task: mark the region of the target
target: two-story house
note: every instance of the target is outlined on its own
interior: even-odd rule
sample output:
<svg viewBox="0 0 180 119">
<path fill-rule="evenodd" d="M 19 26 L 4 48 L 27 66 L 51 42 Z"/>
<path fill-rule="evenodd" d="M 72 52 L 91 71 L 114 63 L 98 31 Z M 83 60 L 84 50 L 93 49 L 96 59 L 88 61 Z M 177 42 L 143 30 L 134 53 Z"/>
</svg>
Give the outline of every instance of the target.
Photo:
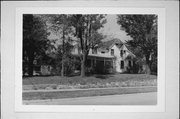
<svg viewBox="0 0 180 119">
<path fill-rule="evenodd" d="M 129 70 L 128 69 L 133 67 L 135 63 L 134 62 L 134 58 L 136 57 L 127 47 L 120 39 L 115 39 L 111 40 L 103 42 L 94 48 L 89 50 L 89 53 L 87 59 L 87 68 L 86 66 L 87 72 L 104 74 L 116 72 L 123 73 Z M 48 62 L 47 64 L 48 59 L 45 63 L 37 63 L 35 59 L 34 66 L 34 75 L 51 75 L 53 74 L 52 69 L 53 69 L 51 65 Z M 76 46 L 75 44 L 73 51 L 72 49 L 72 54 L 79 57 L 79 56 L 81 53 L 81 51 L 77 44 Z M 77 65 L 79 66 L 75 66 L 72 68 L 76 70 L 76 71 L 80 70 L 80 64 Z M 50 56 L 48 57 L 53 59 L 56 56 Z M 27 72 L 23 72 L 26 73 L 23 75 L 26 75 Z M 25 66 L 24 66 L 24 67 L 28 68 Z"/>
<path fill-rule="evenodd" d="M 114 39 L 112 40 L 108 40 L 110 41 L 103 42 L 96 47 L 92 49 L 90 49 L 87 59 L 87 68 L 91 70 L 95 70 L 98 73 L 106 73 L 117 72 L 122 73 L 127 71 L 128 69 L 129 68 L 134 66 L 134 61 L 132 60 L 136 57 L 135 56 L 127 47 L 120 39 Z M 77 49 L 80 49 L 76 47 L 75 47 L 72 53 L 72 54 L 77 55 L 81 53 L 81 51 Z"/>
</svg>

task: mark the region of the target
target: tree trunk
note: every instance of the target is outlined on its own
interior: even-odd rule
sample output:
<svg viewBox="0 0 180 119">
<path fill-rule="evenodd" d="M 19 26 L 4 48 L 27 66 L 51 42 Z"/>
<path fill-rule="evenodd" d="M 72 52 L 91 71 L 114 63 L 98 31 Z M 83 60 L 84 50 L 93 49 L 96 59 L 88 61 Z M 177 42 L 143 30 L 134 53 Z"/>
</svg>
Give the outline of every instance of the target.
<svg viewBox="0 0 180 119">
<path fill-rule="evenodd" d="M 87 54 L 83 53 L 83 57 L 81 63 L 81 77 L 84 77 L 85 75 L 86 66 L 85 68 L 86 59 L 86 55 Z"/>
<path fill-rule="evenodd" d="M 146 63 L 145 66 L 145 73 L 147 74 L 151 74 L 151 70 L 149 64 Z"/>
<path fill-rule="evenodd" d="M 63 44 L 62 51 L 62 59 L 61 72 L 61 76 L 64 77 L 64 52 L 65 54 L 64 45 L 65 36 L 64 31 L 64 27 L 63 29 L 63 40 L 62 38 L 63 42 L 62 46 Z"/>
<path fill-rule="evenodd" d="M 151 68 L 150 70 L 151 64 L 150 66 L 149 56 L 151 55 L 146 55 L 146 58 L 145 71 L 146 74 L 151 74 Z"/>
<path fill-rule="evenodd" d="M 34 58 L 33 57 L 29 57 L 28 66 L 28 74 L 29 76 L 33 76 L 33 64 Z"/>
<path fill-rule="evenodd" d="M 64 62 L 62 57 L 61 71 L 61 76 L 64 77 Z"/>
</svg>

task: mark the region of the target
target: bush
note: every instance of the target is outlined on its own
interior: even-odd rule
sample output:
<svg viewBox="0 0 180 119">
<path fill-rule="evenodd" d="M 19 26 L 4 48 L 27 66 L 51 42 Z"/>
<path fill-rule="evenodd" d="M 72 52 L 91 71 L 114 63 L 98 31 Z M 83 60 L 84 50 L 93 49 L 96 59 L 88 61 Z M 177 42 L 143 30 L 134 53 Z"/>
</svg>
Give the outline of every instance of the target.
<svg viewBox="0 0 180 119">
<path fill-rule="evenodd" d="M 153 62 L 151 66 L 151 74 L 157 75 L 157 62 Z"/>
<path fill-rule="evenodd" d="M 133 65 L 135 66 L 129 67 L 127 68 L 127 72 L 125 73 L 138 73 L 138 72 L 140 68 L 141 67 L 136 64 Z"/>
</svg>

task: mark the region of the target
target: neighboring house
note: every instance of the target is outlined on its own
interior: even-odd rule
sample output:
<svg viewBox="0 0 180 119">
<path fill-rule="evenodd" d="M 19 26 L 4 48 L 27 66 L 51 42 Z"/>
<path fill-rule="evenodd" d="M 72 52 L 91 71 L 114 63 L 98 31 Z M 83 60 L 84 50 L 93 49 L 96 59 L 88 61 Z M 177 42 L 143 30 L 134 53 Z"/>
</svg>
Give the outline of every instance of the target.
<svg viewBox="0 0 180 119">
<path fill-rule="evenodd" d="M 41 75 L 52 75 L 52 69 L 53 69 L 51 65 L 45 64 L 40 64 L 42 65 L 38 64 L 34 64 L 33 74 L 34 76 Z M 24 67 L 23 72 L 23 76 L 28 76 L 28 65 L 24 65 L 26 66 L 22 66 Z M 36 60 L 35 61 L 36 63 Z"/>
<path fill-rule="evenodd" d="M 52 54 L 48 56 L 43 57 L 45 58 L 43 59 L 39 58 L 35 58 L 34 62 L 33 63 L 33 74 L 34 76 L 41 75 L 50 75 L 54 74 L 53 70 L 53 66 L 52 66 L 54 58 L 56 57 L 54 56 L 56 55 Z M 28 64 L 24 62 L 23 63 L 23 76 L 28 76 Z"/>
<path fill-rule="evenodd" d="M 97 73 L 110 73 L 115 71 L 116 72 L 122 73 L 125 72 L 130 68 L 134 66 L 134 60 L 135 56 L 127 47 L 120 39 L 114 39 L 109 41 L 103 42 L 96 47 L 92 49 L 90 49 L 87 59 L 87 68 L 90 70 L 96 70 Z M 72 54 L 76 55 L 80 55 L 81 53 L 80 49 L 76 46 L 72 52 Z"/>
</svg>

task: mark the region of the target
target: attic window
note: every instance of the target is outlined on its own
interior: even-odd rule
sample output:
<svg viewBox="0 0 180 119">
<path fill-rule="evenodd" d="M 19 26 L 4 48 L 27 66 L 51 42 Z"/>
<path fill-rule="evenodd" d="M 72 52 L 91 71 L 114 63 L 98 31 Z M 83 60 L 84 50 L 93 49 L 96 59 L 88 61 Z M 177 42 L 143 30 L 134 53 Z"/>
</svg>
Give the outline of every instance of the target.
<svg viewBox="0 0 180 119">
<path fill-rule="evenodd" d="M 114 53 L 114 49 L 111 49 L 111 54 L 113 57 Z"/>
<path fill-rule="evenodd" d="M 97 54 L 97 48 L 93 48 L 95 49 L 92 49 L 92 54 Z"/>
</svg>

